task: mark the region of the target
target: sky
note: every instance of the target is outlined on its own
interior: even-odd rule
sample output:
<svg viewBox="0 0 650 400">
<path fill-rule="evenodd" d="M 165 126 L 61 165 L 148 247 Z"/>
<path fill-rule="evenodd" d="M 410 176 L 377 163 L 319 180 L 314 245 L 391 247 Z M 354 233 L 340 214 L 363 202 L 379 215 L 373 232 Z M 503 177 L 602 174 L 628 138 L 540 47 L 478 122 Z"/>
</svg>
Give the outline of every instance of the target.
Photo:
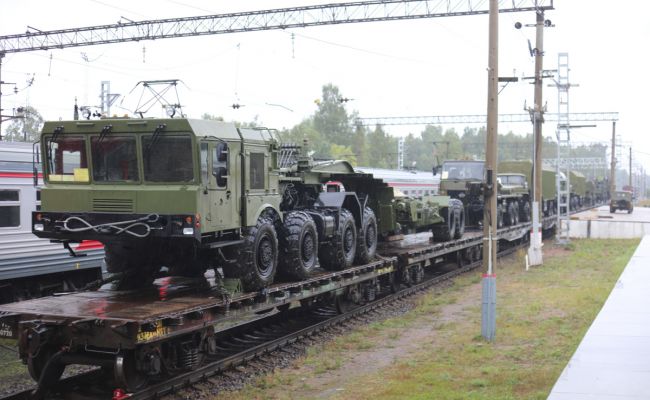
<svg viewBox="0 0 650 400">
<path fill-rule="evenodd" d="M 331 83 L 339 87 L 342 95 L 352 100 L 345 104 L 349 112 L 355 111 L 362 117 L 486 114 L 487 106 L 488 15 L 481 15 L 326 26 L 138 42 L 10 54 L 3 59 L 1 74 L 3 82 L 15 82 L 19 94 L 13 94 L 13 85 L 3 85 L 2 107 L 6 115 L 14 108 L 30 104 L 48 120 L 71 119 L 75 97 L 81 105 L 98 105 L 101 81 L 110 81 L 111 92 L 122 95 L 111 109 L 112 114 L 130 114 L 143 94 L 139 80 L 181 79 L 177 89 L 184 113 L 195 119 L 206 113 L 238 121 L 254 121 L 271 128 L 290 128 L 314 113 L 323 84 Z M 645 47 L 650 37 L 650 2 L 639 0 L 608 2 L 601 0 L 554 0 L 555 9 L 545 15 L 555 26 L 544 30 L 544 70 L 557 69 L 558 52 L 569 53 L 570 81 L 569 112 L 619 112 L 616 132 L 621 138 L 619 165 L 627 166 L 630 146 L 636 164 L 650 171 L 650 136 L 646 132 L 647 101 L 643 96 L 650 92 L 650 55 Z M 55 2 L 43 0 L 0 1 L 0 36 L 26 32 L 29 26 L 43 31 L 139 20 L 202 15 L 328 3 L 337 1 L 285 0 L 268 1 L 180 0 L 60 0 Z M 528 52 L 528 40 L 535 44 L 535 28 L 514 29 L 514 23 L 534 24 L 534 12 L 499 15 L 499 76 L 532 76 L 535 62 Z M 499 113 L 522 113 L 533 101 L 533 87 L 528 80 L 507 85 L 499 95 Z M 572 143 L 611 142 L 612 122 L 599 122 L 596 127 L 572 130 Z M 548 113 L 557 113 L 557 92 L 549 78 L 542 89 Z M 532 124 L 500 124 L 499 133 L 531 134 Z M 397 137 L 422 131 L 422 126 L 386 126 L 386 130 Z M 544 123 L 543 135 L 555 138 L 555 123 Z M 163 116 L 163 110 L 155 106 L 146 116 Z M 471 0 L 487 9 L 488 1 Z M 237 110 L 230 106 L 235 103 L 243 106 Z M 453 126 L 460 133 L 465 126 Z"/>
</svg>

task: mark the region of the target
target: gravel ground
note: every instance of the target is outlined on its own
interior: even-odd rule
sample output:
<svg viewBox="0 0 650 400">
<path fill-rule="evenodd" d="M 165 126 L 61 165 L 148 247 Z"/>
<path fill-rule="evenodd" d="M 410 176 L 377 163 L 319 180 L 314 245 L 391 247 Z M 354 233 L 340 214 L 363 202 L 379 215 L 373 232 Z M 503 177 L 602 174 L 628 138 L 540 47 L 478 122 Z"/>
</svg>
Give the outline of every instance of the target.
<svg viewBox="0 0 650 400">
<path fill-rule="evenodd" d="M 236 391 L 253 382 L 260 377 L 273 372 L 275 369 L 291 367 L 296 359 L 304 356 L 309 346 L 328 342 L 340 335 L 356 328 L 373 322 L 377 322 L 406 313 L 414 308 L 419 295 L 412 298 L 403 299 L 392 305 L 383 309 L 375 311 L 341 325 L 332 327 L 309 338 L 304 339 L 292 345 L 270 353 L 246 364 L 213 377 L 190 388 L 184 388 L 181 392 L 162 397 L 161 400 L 209 399 L 216 394 L 231 391 Z"/>
</svg>

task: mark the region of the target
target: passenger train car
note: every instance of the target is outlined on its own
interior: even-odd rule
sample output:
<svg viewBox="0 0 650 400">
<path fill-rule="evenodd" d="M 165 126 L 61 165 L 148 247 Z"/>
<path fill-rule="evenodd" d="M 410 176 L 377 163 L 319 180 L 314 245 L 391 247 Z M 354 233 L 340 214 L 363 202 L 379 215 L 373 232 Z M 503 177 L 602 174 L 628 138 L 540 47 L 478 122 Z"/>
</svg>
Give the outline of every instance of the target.
<svg viewBox="0 0 650 400">
<path fill-rule="evenodd" d="M 90 282 L 101 278 L 104 252 L 100 242 L 83 242 L 71 248 L 78 257 L 73 257 L 63 246 L 34 236 L 31 231 L 31 212 L 40 209 L 40 194 L 41 174 L 38 172 L 38 186 L 34 186 L 34 176 L 32 158 L 32 143 L 0 142 L 0 303 L 3 303 L 51 294 L 55 292 L 70 291 L 80 288 Z"/>
<path fill-rule="evenodd" d="M 370 173 L 376 178 L 381 179 L 390 186 L 400 190 L 405 195 L 411 197 L 417 197 L 427 195 L 437 195 L 440 181 L 440 175 L 432 175 L 431 171 L 396 170 L 360 167 L 355 167 L 356 172 Z"/>
</svg>

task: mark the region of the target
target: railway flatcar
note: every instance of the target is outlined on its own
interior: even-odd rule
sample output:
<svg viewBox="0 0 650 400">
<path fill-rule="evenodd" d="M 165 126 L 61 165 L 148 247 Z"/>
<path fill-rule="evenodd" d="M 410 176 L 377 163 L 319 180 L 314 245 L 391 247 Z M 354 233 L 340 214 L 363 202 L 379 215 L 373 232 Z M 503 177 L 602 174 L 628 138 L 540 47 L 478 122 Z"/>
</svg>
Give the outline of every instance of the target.
<svg viewBox="0 0 650 400">
<path fill-rule="evenodd" d="M 389 186 L 400 190 L 404 195 L 412 197 L 417 197 L 429 195 L 437 195 L 440 181 L 440 175 L 432 175 L 430 171 L 397 170 L 361 167 L 357 167 L 355 171 L 359 172 L 371 174 L 376 178 L 383 180 Z"/>
<path fill-rule="evenodd" d="M 32 143 L 0 142 L 0 302 L 3 303 L 41 296 L 62 291 L 71 291 L 82 287 L 90 282 L 101 278 L 104 253 L 101 244 L 97 242 L 83 242 L 70 249 L 79 257 L 74 257 L 59 244 L 51 243 L 47 240 L 37 238 L 31 231 L 31 213 L 40 209 L 40 187 L 42 176 L 38 171 L 38 185 L 34 186 L 33 157 Z"/>
</svg>

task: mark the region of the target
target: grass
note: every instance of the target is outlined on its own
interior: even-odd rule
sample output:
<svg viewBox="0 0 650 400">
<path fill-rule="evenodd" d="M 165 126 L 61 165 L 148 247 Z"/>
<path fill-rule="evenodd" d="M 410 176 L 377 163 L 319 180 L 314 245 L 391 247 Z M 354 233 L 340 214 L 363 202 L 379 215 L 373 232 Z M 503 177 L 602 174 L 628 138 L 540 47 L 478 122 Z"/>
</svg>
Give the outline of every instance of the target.
<svg viewBox="0 0 650 400">
<path fill-rule="evenodd" d="M 497 265 L 497 337 L 495 343 L 487 343 L 480 335 L 480 271 L 457 278 L 453 286 L 422 297 L 414 310 L 402 316 L 371 324 L 324 345 L 311 348 L 305 358 L 297 362 L 294 368 L 277 371 L 234 393 L 227 393 L 215 398 L 242 399 L 247 398 L 274 399 L 311 398 L 326 391 L 328 398 L 344 399 L 545 399 L 601 307 L 640 240 L 576 240 L 570 249 L 545 245 L 544 265 L 524 272 L 523 252 Z M 404 355 L 387 367 L 359 372 L 346 380 L 344 376 L 334 383 L 336 390 L 312 386 L 328 374 L 351 373 L 344 370 L 347 363 L 370 352 L 378 352 L 393 348 L 402 335 L 422 326 L 431 328 L 432 335 L 414 351 Z"/>
</svg>

